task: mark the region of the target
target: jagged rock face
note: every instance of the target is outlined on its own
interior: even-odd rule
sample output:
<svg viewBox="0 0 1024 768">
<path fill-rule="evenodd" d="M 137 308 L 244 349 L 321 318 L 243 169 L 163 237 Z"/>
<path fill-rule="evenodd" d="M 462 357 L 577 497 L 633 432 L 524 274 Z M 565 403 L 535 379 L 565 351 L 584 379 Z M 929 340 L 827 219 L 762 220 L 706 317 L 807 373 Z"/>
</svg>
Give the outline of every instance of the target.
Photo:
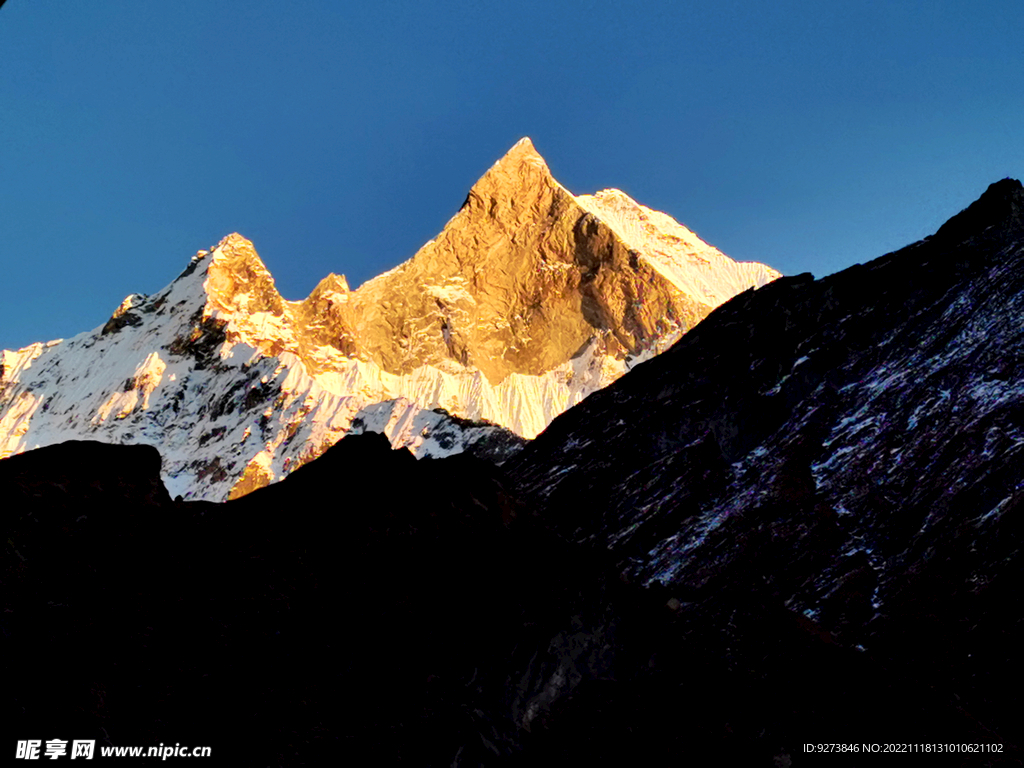
<svg viewBox="0 0 1024 768">
<path fill-rule="evenodd" d="M 544 161 L 525 138 L 480 179 L 455 217 L 408 262 L 352 291 L 342 276 L 330 275 L 303 302 L 284 301 L 249 240 L 231 234 L 210 252 L 201 251 L 177 280 L 154 297 L 129 296 L 102 328 L 64 341 L 4 353 L 0 378 L 0 456 L 72 437 L 157 444 L 165 457 L 164 476 L 173 493 L 190 498 L 225 499 L 281 478 L 351 431 L 378 430 L 422 456 L 440 456 L 471 449 L 500 460 L 541 431 L 556 415 L 622 374 L 638 361 L 659 353 L 731 295 L 772 281 L 779 274 L 760 264 L 736 264 L 668 217 L 640 206 L 616 190 L 576 199 L 553 179 Z"/>
<path fill-rule="evenodd" d="M 442 366 L 452 361 L 481 370 L 491 384 L 498 384 L 512 374 L 541 375 L 568 361 L 596 339 L 599 353 L 618 359 L 640 355 L 669 334 L 689 329 L 711 310 L 710 306 L 682 293 L 637 256 L 602 220 L 590 213 L 551 176 L 546 165 L 528 141 L 522 141 L 472 188 L 464 205 L 439 236 L 403 266 L 365 285 L 353 295 L 348 307 L 358 331 L 372 340 L 372 358 L 390 372 L 408 373 L 425 364 Z"/>
<path fill-rule="evenodd" d="M 1004 679 L 1023 639 L 1017 591 L 1020 571 L 1024 371 L 1024 191 L 1018 181 L 999 182 L 929 239 L 818 281 L 808 274 L 785 279 L 726 303 L 669 351 L 565 414 L 507 465 L 520 494 L 538 506 L 537 516 L 568 537 L 614 553 L 626 578 L 667 588 L 682 623 L 721 635 L 750 654 L 765 609 L 805 622 L 825 639 L 932 688 L 932 701 L 952 710 L 963 708 L 997 741 L 1012 742 L 1017 724 L 1009 717 L 1020 681 Z"/>
</svg>

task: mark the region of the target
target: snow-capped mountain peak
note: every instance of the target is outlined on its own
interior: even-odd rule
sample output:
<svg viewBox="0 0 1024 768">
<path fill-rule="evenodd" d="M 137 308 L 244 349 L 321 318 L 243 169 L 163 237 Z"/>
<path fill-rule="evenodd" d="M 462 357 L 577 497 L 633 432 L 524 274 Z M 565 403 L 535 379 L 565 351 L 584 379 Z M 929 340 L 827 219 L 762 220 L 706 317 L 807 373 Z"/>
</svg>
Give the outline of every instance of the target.
<svg viewBox="0 0 1024 768">
<path fill-rule="evenodd" d="M 668 346 L 730 296 L 774 279 L 778 273 L 762 265 L 737 264 L 667 216 L 645 208 L 616 190 L 577 198 L 557 182 L 529 139 L 522 139 L 477 181 L 457 215 L 408 261 L 351 291 L 343 276 L 328 275 L 303 302 L 283 300 L 250 241 L 235 233 L 195 256 L 177 279 L 154 296 L 129 295 L 102 327 L 68 340 L 4 353 L 0 373 L 0 456 L 72 438 L 158 445 L 169 489 L 188 498 L 224 499 L 272 482 L 314 457 L 349 432 L 384 431 L 396 446 L 407 446 L 420 456 L 442 456 L 468 449 L 500 460 L 521 441 L 537 435 L 555 416 Z"/>
</svg>

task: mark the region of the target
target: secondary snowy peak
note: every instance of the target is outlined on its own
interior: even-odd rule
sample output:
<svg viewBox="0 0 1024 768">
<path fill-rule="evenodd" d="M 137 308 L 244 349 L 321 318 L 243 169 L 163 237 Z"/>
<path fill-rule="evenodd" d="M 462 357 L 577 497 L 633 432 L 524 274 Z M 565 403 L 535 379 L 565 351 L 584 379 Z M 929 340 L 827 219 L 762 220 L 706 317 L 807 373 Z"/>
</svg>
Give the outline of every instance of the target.
<svg viewBox="0 0 1024 768">
<path fill-rule="evenodd" d="M 258 256 L 252 243 L 235 232 L 224 238 L 209 257 L 204 288 L 208 301 L 207 305 L 209 313 L 220 312 L 254 315 L 261 313 L 269 313 L 279 316 L 284 314 L 284 302 L 276 289 L 272 276 Z"/>
<path fill-rule="evenodd" d="M 757 262 L 736 262 L 702 240 L 690 230 L 666 214 L 644 207 L 618 189 L 606 189 L 591 195 L 580 195 L 575 198 L 583 208 L 598 217 L 613 230 L 618 237 L 681 291 L 714 308 L 751 286 L 761 287 L 782 275 L 775 270 Z"/>
<path fill-rule="evenodd" d="M 223 499 L 278 480 L 352 431 L 379 431 L 422 456 L 439 456 L 469 450 L 498 459 L 544 429 L 556 416 L 642 361 L 664 350 L 723 301 L 778 274 L 760 265 L 737 265 L 672 220 L 613 192 L 578 199 L 556 181 L 528 138 L 523 139 L 472 186 L 465 203 L 439 234 L 406 262 L 352 291 L 343 276 L 329 275 L 301 302 L 283 300 L 251 242 L 234 233 L 208 251 L 199 251 L 177 279 L 155 296 L 129 295 L 102 327 L 69 340 L 4 353 L 0 373 L 0 456 L 72 438 L 159 445 L 168 487 L 188 498 Z"/>
</svg>

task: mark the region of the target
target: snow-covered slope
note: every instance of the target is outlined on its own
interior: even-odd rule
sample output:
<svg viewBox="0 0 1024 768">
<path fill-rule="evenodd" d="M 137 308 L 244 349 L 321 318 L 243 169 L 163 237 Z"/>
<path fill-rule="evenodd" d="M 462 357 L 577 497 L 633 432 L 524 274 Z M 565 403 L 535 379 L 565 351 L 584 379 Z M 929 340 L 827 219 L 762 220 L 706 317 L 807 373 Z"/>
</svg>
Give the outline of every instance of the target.
<svg viewBox="0 0 1024 768">
<path fill-rule="evenodd" d="M 132 296 L 106 325 L 67 340 L 33 345 L 17 352 L 4 351 L 0 379 L 0 456 L 83 436 L 114 443 L 145 443 L 157 446 L 163 455 L 165 483 L 172 494 L 190 498 L 225 499 L 235 488 L 235 496 L 278 478 L 328 448 L 350 429 L 379 431 L 422 456 L 445 456 L 487 439 L 514 446 L 500 428 L 483 424 L 460 426 L 439 408 L 446 395 L 444 373 L 424 370 L 408 376 L 392 376 L 374 364 L 334 354 L 333 368 L 312 375 L 298 354 L 290 305 L 272 306 L 271 280 L 247 240 L 230 235 L 212 252 L 199 252 L 188 269 L 168 287 L 151 297 Z"/>
<path fill-rule="evenodd" d="M 632 249 L 682 292 L 714 308 L 751 286 L 761 287 L 779 277 L 779 273 L 763 264 L 755 262 L 736 262 L 702 240 L 691 231 L 666 214 L 650 209 L 634 201 L 619 189 L 607 189 L 592 195 L 582 195 L 575 198 L 581 206 L 601 219 Z"/>
<path fill-rule="evenodd" d="M 779 276 L 766 266 L 735 263 L 665 215 L 648 210 L 616 191 L 576 199 L 555 181 L 527 138 L 487 171 L 445 229 L 409 261 L 351 292 L 343 276 L 329 275 L 303 302 L 284 301 L 250 242 L 236 234 L 195 256 L 180 277 L 154 296 L 129 295 L 104 326 L 69 339 L 4 353 L 0 370 L 0 457 L 73 438 L 158 445 L 164 459 L 164 477 L 173 495 L 218 500 L 242 494 L 280 478 L 322 452 L 349 431 L 379 430 L 420 457 L 449 455 L 468 449 L 499 460 L 544 429 L 554 417 L 669 345 L 722 301 Z"/>
</svg>

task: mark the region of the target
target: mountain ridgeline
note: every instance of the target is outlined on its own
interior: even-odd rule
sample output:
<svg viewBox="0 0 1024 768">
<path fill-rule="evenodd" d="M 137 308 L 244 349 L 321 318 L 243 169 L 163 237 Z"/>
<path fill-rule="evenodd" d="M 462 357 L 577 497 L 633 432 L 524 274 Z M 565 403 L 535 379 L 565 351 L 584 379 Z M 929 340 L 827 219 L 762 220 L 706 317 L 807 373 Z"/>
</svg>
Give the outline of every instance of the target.
<svg viewBox="0 0 1024 768">
<path fill-rule="evenodd" d="M 928 765 L 1019 766 L 1022 617 L 1019 596 L 1024 476 L 1024 188 L 1004 179 L 928 239 L 823 279 L 784 277 L 721 305 L 672 347 L 570 409 L 501 466 L 468 454 L 420 462 L 379 434 L 351 434 L 283 480 L 228 503 L 173 502 L 160 481 L 160 455 L 150 446 L 55 445 L 0 461 L 5 498 L 0 663 L 10 693 L 5 722 L 28 738 L 96 738 L 99 744 L 208 743 L 226 764 L 318 764 L 343 754 L 372 754 L 378 764 L 461 766 L 683 764 L 863 766 L 908 756 L 865 754 L 865 745 L 929 745 Z M 815 756 L 805 744 L 847 745 L 850 749 Z M 215 345 L 210 365 L 227 365 Z"/>
<path fill-rule="evenodd" d="M 349 433 L 376 431 L 421 457 L 439 457 L 465 451 L 500 462 L 542 431 L 555 416 L 667 347 L 723 302 L 746 289 L 763 286 L 780 275 L 762 264 L 734 262 L 664 214 L 649 210 L 614 189 L 576 198 L 556 182 L 528 139 L 521 140 L 472 187 L 464 205 L 438 235 L 405 263 L 351 291 L 343 276 L 328 275 L 303 302 L 283 300 L 250 241 L 232 234 L 210 251 L 200 251 L 179 278 L 153 296 L 130 295 L 103 326 L 70 339 L 4 352 L 0 365 L 0 457 L 71 438 L 156 445 L 164 458 L 164 481 L 175 497 L 216 500 L 237 497 L 285 476 Z"/>
</svg>

